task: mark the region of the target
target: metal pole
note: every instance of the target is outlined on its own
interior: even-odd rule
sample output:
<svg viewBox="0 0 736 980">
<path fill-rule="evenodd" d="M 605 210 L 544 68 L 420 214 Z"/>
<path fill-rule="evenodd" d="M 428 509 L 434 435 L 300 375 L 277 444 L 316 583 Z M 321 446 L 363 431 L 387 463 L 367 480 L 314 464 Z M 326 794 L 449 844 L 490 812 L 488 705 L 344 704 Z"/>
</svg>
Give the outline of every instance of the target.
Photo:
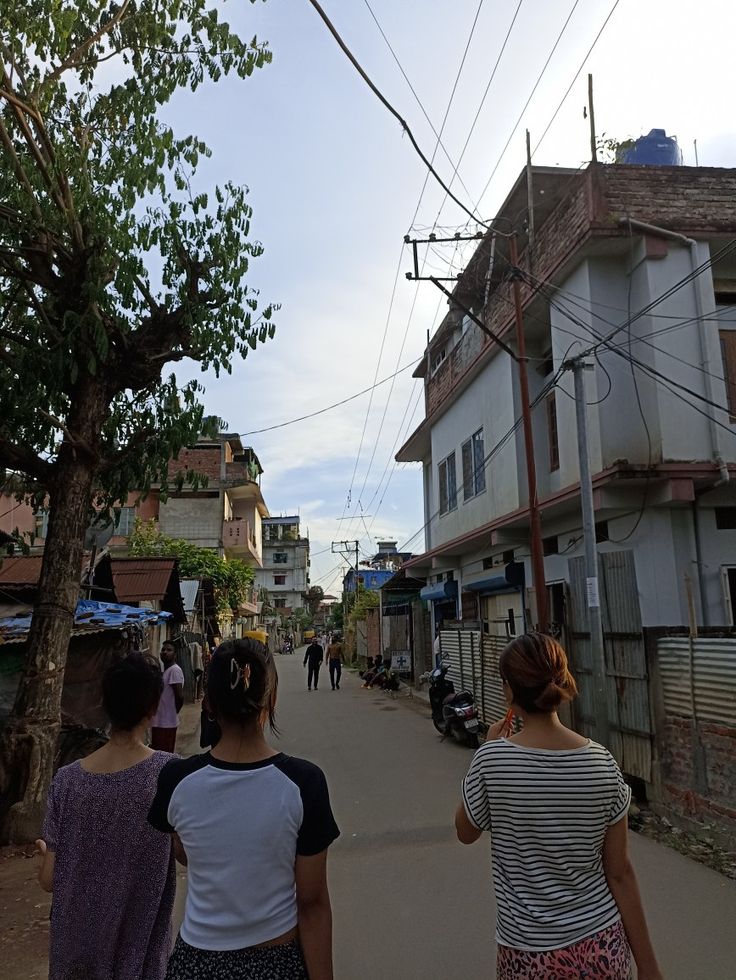
<svg viewBox="0 0 736 980">
<path fill-rule="evenodd" d="M 530 543 L 533 585 L 536 599 L 537 621 L 539 630 L 545 633 L 548 628 L 548 603 L 545 578 L 541 525 L 538 504 L 533 434 L 528 383 L 527 364 L 519 276 L 514 274 L 512 279 L 518 352 L 518 363 L 527 473 L 530 519 Z M 518 268 L 518 253 L 516 237 L 512 236 L 509 240 L 511 262 L 514 268 Z"/>
<path fill-rule="evenodd" d="M 577 357 L 572 362 L 574 381 L 583 529 L 585 555 L 588 615 L 594 688 L 595 729 L 598 741 L 604 745 L 608 745 L 609 729 L 606 665 L 598 581 L 598 559 L 596 546 L 593 495 L 589 455 L 584 377 L 585 362 Z"/>
<path fill-rule="evenodd" d="M 588 73 L 588 102 L 590 129 L 591 159 L 593 163 L 597 163 L 597 157 L 596 134 L 593 95 L 593 75 Z"/>
<path fill-rule="evenodd" d="M 535 234 L 534 211 L 533 178 L 530 139 L 530 132 L 526 129 L 526 147 L 527 161 L 526 166 L 527 188 L 528 233 L 528 250 L 530 271 L 533 269 L 533 263 Z"/>
</svg>

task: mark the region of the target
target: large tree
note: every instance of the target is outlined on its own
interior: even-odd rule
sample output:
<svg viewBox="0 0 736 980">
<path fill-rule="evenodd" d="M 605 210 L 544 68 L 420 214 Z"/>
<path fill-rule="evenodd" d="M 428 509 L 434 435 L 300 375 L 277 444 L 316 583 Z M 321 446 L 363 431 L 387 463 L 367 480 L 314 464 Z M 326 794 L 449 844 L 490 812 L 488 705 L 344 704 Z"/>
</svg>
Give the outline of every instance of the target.
<svg viewBox="0 0 736 980">
<path fill-rule="evenodd" d="M 223 3 L 210 0 L 6 0 L 0 6 L 0 467 L 22 476 L 30 489 L 50 506 L 50 520 L 27 660 L 9 725 L 0 746 L 0 814 L 4 839 L 25 840 L 36 835 L 52 771 L 66 654 L 79 588 L 83 543 L 92 505 L 104 509 L 124 500 L 129 490 L 166 484 L 168 459 L 196 439 L 204 424 L 199 383 L 178 386 L 174 376 L 161 376 L 166 364 L 190 357 L 205 369 L 230 371 L 233 360 L 272 335 L 271 308 L 260 309 L 256 292 L 245 283 L 249 262 L 262 248 L 248 239 L 250 215 L 245 189 L 230 183 L 205 194 L 195 176 L 199 159 L 210 152 L 194 135 L 174 133 L 160 112 L 175 94 L 232 73 L 243 78 L 270 60 L 269 50 L 256 39 L 243 42 L 217 15 Z"/>
</svg>

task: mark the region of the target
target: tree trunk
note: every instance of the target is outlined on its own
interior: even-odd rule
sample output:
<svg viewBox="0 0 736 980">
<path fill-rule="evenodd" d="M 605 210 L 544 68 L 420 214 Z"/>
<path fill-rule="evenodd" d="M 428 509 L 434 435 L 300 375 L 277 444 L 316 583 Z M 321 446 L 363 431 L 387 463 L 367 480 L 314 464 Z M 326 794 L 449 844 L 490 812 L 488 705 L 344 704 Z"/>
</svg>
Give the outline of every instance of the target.
<svg viewBox="0 0 736 980">
<path fill-rule="evenodd" d="M 0 785 L 2 802 L 0 840 L 13 843 L 32 841 L 40 832 L 48 790 L 53 773 L 56 747 L 61 721 L 61 706 L 64 672 L 76 605 L 79 597 L 84 538 L 88 526 L 96 467 L 94 455 L 75 448 L 66 434 L 59 453 L 49 497 L 49 528 L 44 550 L 41 576 L 29 635 L 26 661 L 13 709 L 0 744 Z M 95 450 L 107 406 L 102 385 L 93 379 L 82 390 L 69 419 L 69 430 Z M 72 415 L 80 420 L 75 427 Z"/>
</svg>

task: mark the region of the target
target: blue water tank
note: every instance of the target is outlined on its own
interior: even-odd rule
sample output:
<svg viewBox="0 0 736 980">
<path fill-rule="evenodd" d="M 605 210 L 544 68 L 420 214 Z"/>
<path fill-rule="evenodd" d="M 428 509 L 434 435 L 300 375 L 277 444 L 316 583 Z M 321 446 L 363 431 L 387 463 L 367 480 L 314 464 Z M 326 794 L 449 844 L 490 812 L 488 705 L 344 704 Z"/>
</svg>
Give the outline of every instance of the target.
<svg viewBox="0 0 736 980">
<path fill-rule="evenodd" d="M 648 134 L 637 139 L 631 147 L 624 151 L 621 162 L 627 164 L 669 166 L 681 166 L 684 162 L 676 137 L 668 137 L 664 129 L 652 129 Z"/>
</svg>

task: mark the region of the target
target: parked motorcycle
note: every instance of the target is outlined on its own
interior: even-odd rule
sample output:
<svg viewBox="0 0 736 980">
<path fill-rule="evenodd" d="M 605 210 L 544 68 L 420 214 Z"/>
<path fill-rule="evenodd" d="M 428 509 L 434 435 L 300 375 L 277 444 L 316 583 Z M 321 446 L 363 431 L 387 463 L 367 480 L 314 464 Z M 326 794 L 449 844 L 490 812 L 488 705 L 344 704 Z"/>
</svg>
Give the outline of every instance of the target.
<svg viewBox="0 0 736 980">
<path fill-rule="evenodd" d="M 432 713 L 432 721 L 437 731 L 444 736 L 450 735 L 459 742 L 463 742 L 474 748 L 479 746 L 482 729 L 474 696 L 470 691 L 455 692 L 454 684 L 447 676 L 450 664 L 443 662 L 429 673 L 429 696 Z"/>
</svg>

